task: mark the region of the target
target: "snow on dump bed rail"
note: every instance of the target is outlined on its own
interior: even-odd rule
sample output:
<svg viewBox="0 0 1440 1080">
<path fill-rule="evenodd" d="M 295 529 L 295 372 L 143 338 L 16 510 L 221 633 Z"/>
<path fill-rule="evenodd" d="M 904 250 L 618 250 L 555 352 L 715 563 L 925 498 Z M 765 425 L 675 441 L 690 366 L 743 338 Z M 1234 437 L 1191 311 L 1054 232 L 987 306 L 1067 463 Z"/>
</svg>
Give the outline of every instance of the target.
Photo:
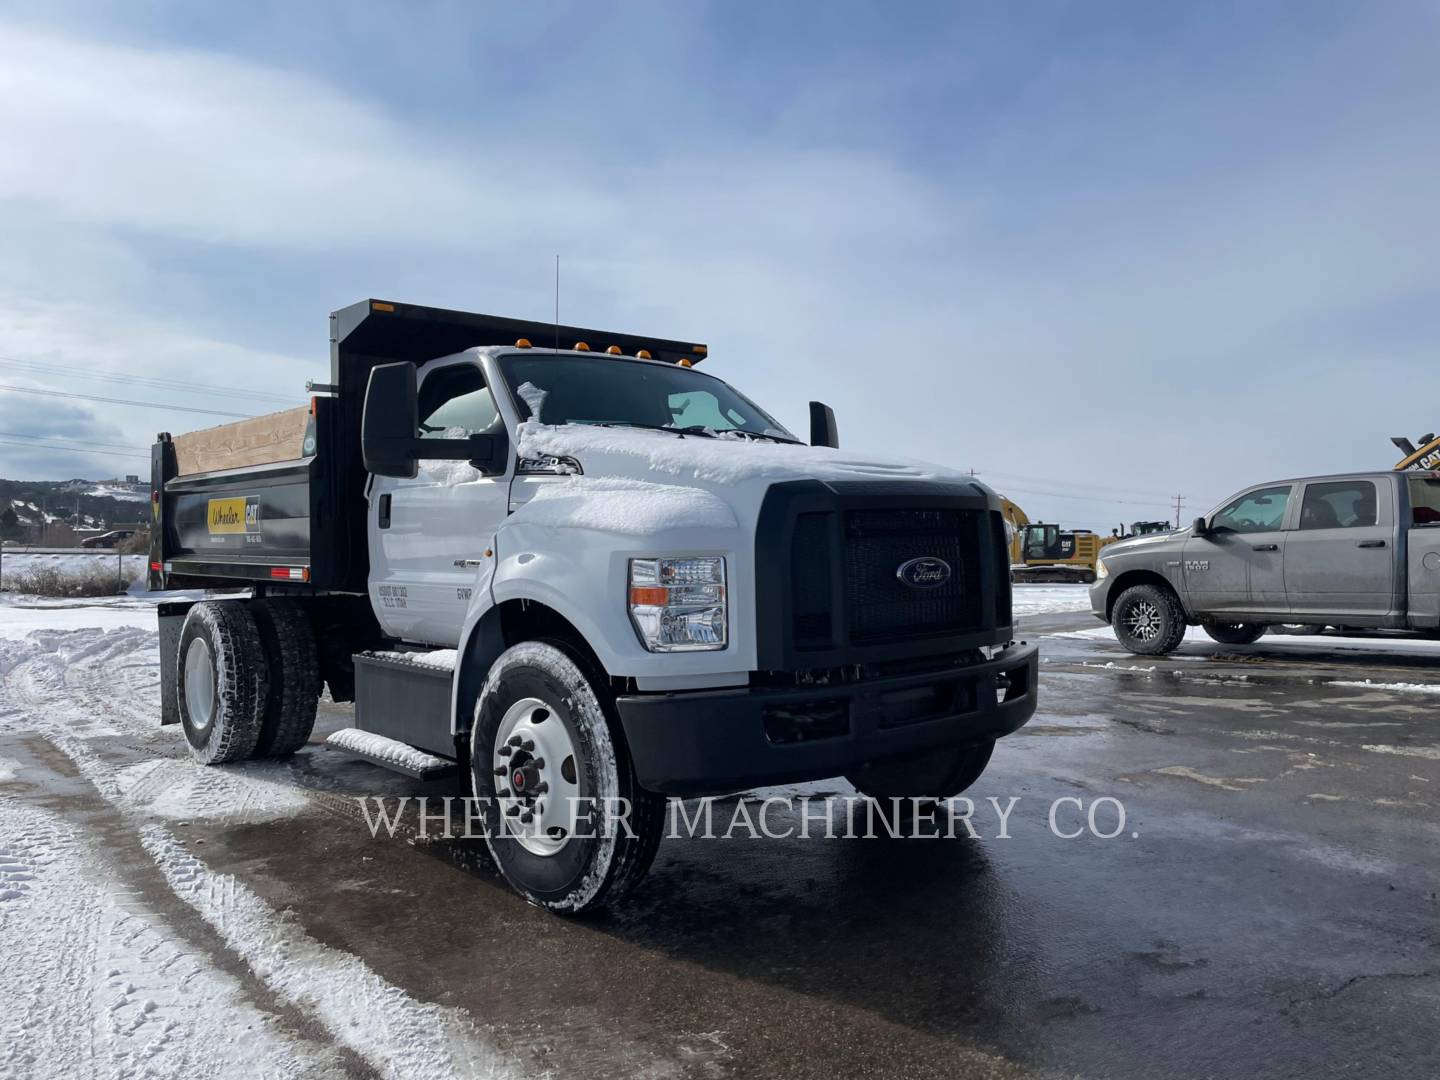
<svg viewBox="0 0 1440 1080">
<path fill-rule="evenodd" d="M 629 456 L 644 461 L 652 471 L 723 484 L 758 478 L 885 479 L 971 480 L 967 475 L 944 467 L 920 462 L 871 460 L 829 448 L 759 442 L 737 438 L 707 438 L 620 427 L 606 428 L 581 424 L 549 425 L 528 421 L 518 426 L 517 448 L 521 458 L 576 457 L 585 465 L 585 454 Z"/>
</svg>

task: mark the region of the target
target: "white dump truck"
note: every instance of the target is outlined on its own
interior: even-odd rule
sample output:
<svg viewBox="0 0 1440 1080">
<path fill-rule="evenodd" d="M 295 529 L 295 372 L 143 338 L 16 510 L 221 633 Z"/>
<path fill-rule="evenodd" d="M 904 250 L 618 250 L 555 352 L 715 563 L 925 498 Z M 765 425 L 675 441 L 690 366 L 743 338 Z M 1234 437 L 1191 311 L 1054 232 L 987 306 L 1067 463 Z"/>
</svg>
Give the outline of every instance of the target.
<svg viewBox="0 0 1440 1080">
<path fill-rule="evenodd" d="M 453 772 L 480 809 L 486 840 L 503 875 L 526 898 L 559 911 L 579 911 L 615 900 L 647 870 L 664 829 L 666 799 L 842 776 L 871 797 L 946 798 L 978 779 L 997 739 L 1021 727 L 1036 709 L 1037 649 L 1014 642 L 1004 518 L 996 495 L 970 477 L 935 467 L 839 452 L 832 411 L 812 402 L 809 446 L 737 390 L 696 368 L 707 352 L 696 344 L 367 299 L 331 315 L 331 378 L 304 407 L 188 435 L 160 434 L 154 447 L 149 588 L 231 590 L 229 597 L 160 605 L 163 723 L 179 723 L 196 759 L 211 764 L 296 753 L 310 740 L 320 692 L 354 704 L 354 727 L 331 735 L 330 745 L 422 779 Z"/>
</svg>

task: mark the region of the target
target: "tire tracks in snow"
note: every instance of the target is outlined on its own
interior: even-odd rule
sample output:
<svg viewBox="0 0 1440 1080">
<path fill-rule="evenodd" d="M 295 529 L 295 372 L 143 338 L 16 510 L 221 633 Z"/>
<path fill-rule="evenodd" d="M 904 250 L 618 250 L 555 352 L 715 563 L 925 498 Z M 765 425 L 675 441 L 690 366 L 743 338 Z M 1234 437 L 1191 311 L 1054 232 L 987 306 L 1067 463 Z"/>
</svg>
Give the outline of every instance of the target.
<svg viewBox="0 0 1440 1080">
<path fill-rule="evenodd" d="M 135 627 L 108 631 L 41 631 L 22 641 L 0 641 L 0 687 L 11 706 L 0 714 L 0 730 L 34 731 L 62 752 L 110 805 L 133 819 L 142 808 L 171 816 L 222 809 L 226 817 L 292 816 L 306 799 L 292 787 L 247 776 L 244 771 L 202 769 L 163 752 L 160 760 L 118 766 L 101 755 L 101 748 L 118 742 L 151 754 L 159 684 L 143 674 L 146 664 L 155 669 L 156 634 Z M 171 891 L 207 923 L 227 954 L 239 959 L 283 1006 L 314 1020 L 333 1039 L 383 1075 L 423 1080 L 455 1076 L 501 1077 L 517 1071 L 480 1037 L 472 1020 L 461 1011 L 418 1001 L 374 973 L 360 958 L 314 941 L 293 916 L 282 916 L 234 876 L 214 872 L 192 855 L 164 825 L 140 822 L 138 840 Z M 191 980 L 218 975 L 208 963 L 174 958 L 162 974 Z M 309 791 L 327 812 L 353 817 L 358 811 L 331 794 Z M 146 801 L 157 794 L 162 800 L 186 779 L 191 787 L 176 805 L 151 807 Z M 102 1015 L 134 1018 L 134 995 L 128 991 L 113 999 L 117 1010 Z M 139 1002 L 139 1031 L 160 1005 L 152 994 Z M 67 1022 L 56 1016 L 36 1026 L 40 1032 L 72 1030 L 76 1016 Z M 285 1075 L 284 1071 L 253 1067 L 246 1075 Z M 159 943 L 141 956 L 148 963 L 166 949 Z M 134 1075 L 113 1060 L 112 1076 Z M 185 1069 L 184 1074 L 219 1073 L 213 1068 Z M 21 876 L 7 889 L 29 890 Z M 157 918 L 132 912 L 131 919 Z M 290 801 L 277 812 L 276 799 Z M 74 1075 L 66 1067 L 54 1075 Z"/>
</svg>

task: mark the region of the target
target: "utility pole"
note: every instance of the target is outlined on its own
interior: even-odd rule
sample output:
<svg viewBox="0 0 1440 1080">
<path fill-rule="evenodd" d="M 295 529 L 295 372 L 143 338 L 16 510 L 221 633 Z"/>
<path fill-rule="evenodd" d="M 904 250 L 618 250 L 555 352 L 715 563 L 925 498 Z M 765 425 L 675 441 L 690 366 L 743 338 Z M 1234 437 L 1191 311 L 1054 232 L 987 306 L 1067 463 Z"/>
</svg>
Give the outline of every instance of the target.
<svg viewBox="0 0 1440 1080">
<path fill-rule="evenodd" d="M 1181 526 L 1181 514 L 1184 503 L 1185 495 L 1177 493 L 1174 498 L 1175 528 L 1178 530 Z"/>
</svg>

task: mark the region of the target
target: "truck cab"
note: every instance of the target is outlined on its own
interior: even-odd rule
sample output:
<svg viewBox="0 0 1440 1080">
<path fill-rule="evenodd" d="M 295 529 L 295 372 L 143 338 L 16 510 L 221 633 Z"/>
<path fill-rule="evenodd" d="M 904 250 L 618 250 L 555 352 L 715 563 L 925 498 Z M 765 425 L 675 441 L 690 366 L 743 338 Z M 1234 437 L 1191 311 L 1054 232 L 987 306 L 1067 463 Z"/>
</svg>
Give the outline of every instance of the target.
<svg viewBox="0 0 1440 1080">
<path fill-rule="evenodd" d="M 296 752 L 307 742 L 322 682 L 336 700 L 355 700 L 355 726 L 330 737 L 332 747 L 414 775 L 458 774 L 481 807 L 485 839 L 504 876 L 531 901 L 568 912 L 612 902 L 639 879 L 658 845 L 667 799 L 843 776 L 872 798 L 947 798 L 975 782 L 998 739 L 1022 726 L 1036 709 L 1037 649 L 1013 641 L 1005 525 L 996 494 L 951 469 L 839 452 L 833 413 L 813 402 L 810 446 L 725 381 L 695 369 L 709 354 L 703 345 L 369 300 L 332 315 L 332 380 L 304 410 L 189 436 L 161 435 L 156 447 L 150 587 L 225 586 L 249 590 L 238 599 L 161 606 L 165 720 L 181 723 L 195 756 L 213 763 Z"/>
</svg>

